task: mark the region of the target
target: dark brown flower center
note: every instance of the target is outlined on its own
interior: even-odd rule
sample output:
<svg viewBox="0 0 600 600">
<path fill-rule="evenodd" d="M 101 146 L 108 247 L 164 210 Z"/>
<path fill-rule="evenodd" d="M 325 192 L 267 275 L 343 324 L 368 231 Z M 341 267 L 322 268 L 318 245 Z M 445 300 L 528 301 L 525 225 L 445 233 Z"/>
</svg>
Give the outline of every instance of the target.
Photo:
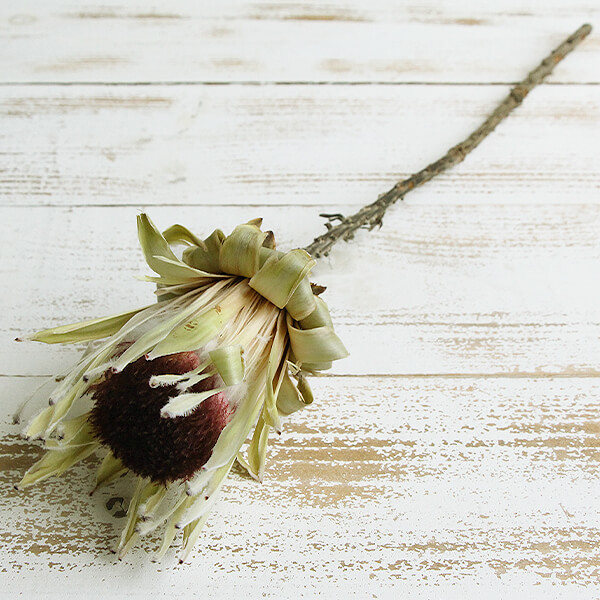
<svg viewBox="0 0 600 600">
<path fill-rule="evenodd" d="M 110 448 L 113 453 L 128 468 L 138 475 L 163 483 L 181 479 L 188 479 L 206 463 L 220 434 L 230 418 L 230 409 L 225 394 L 221 391 L 205 400 L 187 416 L 172 418 L 160 417 L 161 408 L 179 393 L 175 385 L 150 387 L 149 381 L 152 376 L 170 374 L 184 374 L 196 368 L 200 361 L 194 352 L 185 352 L 158 358 L 150 361 L 143 357 L 126 367 L 122 372 L 107 374 L 104 380 L 93 386 L 93 407 L 90 420 L 99 440 Z M 200 392 L 216 388 L 215 381 L 212 376 L 190 388 L 187 392 Z"/>
</svg>

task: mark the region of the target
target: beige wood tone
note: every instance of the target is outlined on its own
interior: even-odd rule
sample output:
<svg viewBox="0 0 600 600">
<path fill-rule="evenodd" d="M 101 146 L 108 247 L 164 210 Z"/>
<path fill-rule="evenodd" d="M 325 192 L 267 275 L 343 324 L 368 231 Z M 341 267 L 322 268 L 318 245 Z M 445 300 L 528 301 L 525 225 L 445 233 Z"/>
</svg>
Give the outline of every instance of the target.
<svg viewBox="0 0 600 600">
<path fill-rule="evenodd" d="M 315 405 L 287 420 L 281 437 L 272 439 L 266 481 L 261 485 L 236 472 L 229 481 L 188 564 L 179 567 L 172 552 L 159 564 L 148 561 L 151 539 L 118 563 L 112 554 L 122 522 L 119 513 L 132 491 L 127 478 L 89 498 L 96 458 L 22 493 L 11 488 L 40 451 L 20 438 L 11 417 L 26 396 L 72 363 L 82 348 L 49 347 L 12 340 L 40 328 L 118 312 L 152 302 L 152 287 L 133 278 L 147 272 L 135 236 L 135 214 L 146 209 L 161 228 L 181 221 L 201 235 L 262 215 L 284 249 L 307 244 L 324 226 L 318 212 L 343 212 L 371 201 L 392 184 L 436 158 L 471 131 L 519 79 L 582 22 L 600 23 L 598 3 L 530 0 L 423 2 L 174 2 L 105 1 L 97 4 L 51 1 L 0 5 L 0 275 L 4 284 L 0 304 L 0 597 L 113 598 L 123 597 L 282 598 L 591 598 L 600 594 L 600 406 L 600 87 L 600 42 L 596 32 L 460 166 L 413 193 L 390 211 L 381 230 L 361 233 L 351 245 L 341 245 L 316 267 L 313 279 L 323 283 L 334 321 L 351 354 L 324 377 L 314 378 Z"/>
</svg>

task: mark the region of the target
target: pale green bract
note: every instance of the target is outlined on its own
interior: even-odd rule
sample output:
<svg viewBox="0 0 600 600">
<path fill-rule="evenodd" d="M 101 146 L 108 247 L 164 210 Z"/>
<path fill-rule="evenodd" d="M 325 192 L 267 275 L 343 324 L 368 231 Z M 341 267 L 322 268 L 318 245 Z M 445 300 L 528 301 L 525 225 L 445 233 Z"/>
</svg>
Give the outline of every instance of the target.
<svg viewBox="0 0 600 600">
<path fill-rule="evenodd" d="M 180 224 L 161 233 L 145 213 L 138 216 L 138 235 L 147 263 L 157 276 L 143 278 L 156 284 L 157 303 L 138 310 L 40 331 L 28 339 L 48 343 L 92 342 L 84 356 L 51 393 L 50 405 L 30 422 L 25 433 L 28 438 L 43 439 L 48 453 L 29 469 L 18 486 L 23 488 L 64 471 L 102 448 L 87 419 L 89 412 L 74 417 L 69 415 L 91 392 L 91 387 L 111 369 L 119 371 L 145 355 L 148 360 L 175 353 L 193 351 L 201 358 L 201 365 L 191 373 L 151 376 L 148 386 L 176 386 L 178 393 L 160 410 L 163 418 L 186 416 L 210 396 L 224 389 L 233 404 L 232 416 L 218 438 L 208 462 L 188 480 L 162 484 L 140 476 L 128 509 L 127 520 L 117 551 L 121 558 L 139 537 L 163 527 L 160 557 L 168 550 L 179 528 L 183 531 L 182 561 L 186 559 L 199 535 L 218 492 L 236 459 L 256 479 L 263 480 L 270 429 L 281 431 L 281 419 L 310 404 L 314 400 L 305 375 L 331 367 L 332 361 L 347 357 L 347 351 L 335 333 L 327 306 L 320 297 L 315 296 L 308 277 L 315 262 L 306 251 L 298 249 L 283 253 L 276 250 L 273 233 L 261 231 L 261 219 L 237 226 L 228 237 L 218 229 L 203 241 Z M 96 474 L 96 488 L 111 483 L 128 470 L 108 448 Z M 200 381 L 216 375 L 219 384 L 207 392 L 197 393 L 189 390 Z M 180 260 L 171 245 L 186 245 Z"/>
</svg>

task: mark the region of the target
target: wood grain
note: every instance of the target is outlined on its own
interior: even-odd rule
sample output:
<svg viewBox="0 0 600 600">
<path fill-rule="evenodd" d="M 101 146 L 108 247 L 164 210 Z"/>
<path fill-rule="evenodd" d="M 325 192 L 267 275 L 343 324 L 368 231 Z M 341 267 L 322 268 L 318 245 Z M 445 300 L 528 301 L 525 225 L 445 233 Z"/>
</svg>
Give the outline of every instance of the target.
<svg viewBox="0 0 600 600">
<path fill-rule="evenodd" d="M 541 5 L 535 0 L 505 0 L 495 3 L 464 0 L 442 3 L 431 1 L 402 3 L 384 0 L 366 3 L 358 0 L 334 0 L 326 3 L 234 1 L 190 3 L 183 0 L 162 2 L 156 7 L 140 1 L 104 0 L 101 4 L 85 2 L 75 4 L 62 0 L 48 0 L 43 3 L 30 2 L 0 6 L 0 37 L 6 41 L 0 60 L 2 82 L 250 82 L 396 82 L 477 83 L 517 81 L 558 43 L 583 23 L 598 21 L 599 5 L 588 0 L 550 0 Z M 599 81 L 600 39 L 596 33 L 564 66 L 560 66 L 551 81 L 585 83 Z"/>
<path fill-rule="evenodd" d="M 0 203 L 7 205 L 249 205 L 360 205 L 370 202 L 395 182 L 424 167 L 473 130 L 506 94 L 506 88 L 490 86 L 315 87 L 295 86 L 178 88 L 158 86 L 151 89 L 94 87 L 50 88 L 3 88 L 0 92 Z M 589 86 L 542 86 L 465 162 L 415 193 L 420 203 L 586 203 L 598 201 L 600 140 L 596 130 L 600 114 L 600 88 Z"/>
<path fill-rule="evenodd" d="M 169 557 L 159 565 L 145 564 L 143 548 L 135 551 L 123 564 L 113 565 L 107 551 L 122 522 L 105 507 L 109 498 L 131 494 L 131 484 L 127 479 L 91 498 L 86 493 L 93 484 L 93 461 L 62 477 L 18 494 L 9 487 L 37 453 L 15 437 L 15 428 L 4 425 L 1 449 L 4 518 L 15 525 L 2 533 L 2 542 L 13 550 L 4 562 L 6 590 L 24 589 L 19 582 L 31 571 L 42 569 L 48 576 L 48 592 L 58 590 L 61 579 L 103 583 L 103 592 L 136 593 L 170 584 L 183 591 L 195 580 L 207 598 L 223 598 L 221 587 L 249 586 L 247 594 L 292 597 L 292 580 L 308 586 L 308 576 L 319 591 L 330 589 L 335 593 L 354 585 L 359 596 L 385 597 L 400 585 L 406 593 L 420 589 L 424 580 L 441 592 L 472 580 L 504 594 L 526 587 L 568 581 L 595 593 L 600 583 L 599 510 L 594 502 L 600 463 L 599 382 L 587 379 L 409 379 L 367 377 L 358 379 L 332 378 L 314 380 L 316 403 L 287 422 L 282 437 L 272 441 L 267 481 L 262 485 L 234 473 L 198 545 L 193 562 L 181 569 Z M 18 398 L 34 387 L 38 379 L 1 379 L 5 423 Z"/>
<path fill-rule="evenodd" d="M 120 597 L 285 598 L 587 599 L 600 596 L 600 470 L 600 277 L 600 136 L 600 36 L 596 31 L 466 162 L 415 192 L 388 214 L 380 231 L 361 232 L 352 245 L 339 247 L 316 267 L 313 279 L 323 283 L 337 330 L 352 353 L 326 376 L 311 379 L 316 403 L 291 418 L 272 445 L 263 486 L 234 472 L 188 565 L 176 566 L 173 552 L 159 565 L 146 560 L 152 539 L 118 564 L 111 553 L 132 488 L 128 478 L 89 498 L 96 459 L 19 494 L 11 487 L 41 452 L 21 439 L 11 417 L 23 400 L 71 363 L 82 349 L 13 342 L 15 337 L 48 326 L 117 312 L 152 302 L 152 288 L 133 277 L 147 272 L 135 236 L 135 215 L 146 209 L 161 228 L 180 221 L 201 235 L 262 215 L 283 249 L 306 245 L 324 226 L 317 212 L 346 212 L 371 201 L 397 181 L 432 161 L 476 127 L 516 81 L 582 22 L 598 25 L 599 5 L 589 0 L 416 1 L 410 2 L 335 0 L 324 2 L 226 0 L 219 2 L 104 0 L 100 3 L 30 0 L 0 4 L 0 350 L 0 598 L 110 598 Z M 47 401 L 47 387 L 38 391 L 25 416 Z"/>
<path fill-rule="evenodd" d="M 530 374 L 597 375 L 597 357 L 600 353 L 600 311 L 597 301 L 599 280 L 589 277 L 600 257 L 600 205 L 516 206 L 429 206 L 417 203 L 396 207 L 382 232 L 365 233 L 353 246 L 341 247 L 315 271 L 314 278 L 329 287 L 325 295 L 339 331 L 352 355 L 334 367 L 338 374 L 390 373 L 395 374 L 499 374 L 518 376 Z M 152 287 L 133 278 L 149 272 L 143 263 L 134 228 L 136 209 L 111 207 L 51 208 L 4 208 L 5 222 L 10 223 L 2 275 L 6 280 L 14 276 L 10 294 L 2 296 L 2 373 L 17 375 L 49 374 L 65 369 L 80 350 L 9 341 L 16 337 L 49 326 L 116 313 L 153 302 Z M 217 226 L 229 231 L 238 223 L 261 214 L 284 248 L 309 238 L 320 227 L 319 218 L 302 207 L 246 209 L 233 208 L 154 207 L 150 214 L 163 229 L 175 222 L 184 222 L 206 236 Z M 14 277 L 18 264 L 26 267 L 26 276 Z"/>
</svg>

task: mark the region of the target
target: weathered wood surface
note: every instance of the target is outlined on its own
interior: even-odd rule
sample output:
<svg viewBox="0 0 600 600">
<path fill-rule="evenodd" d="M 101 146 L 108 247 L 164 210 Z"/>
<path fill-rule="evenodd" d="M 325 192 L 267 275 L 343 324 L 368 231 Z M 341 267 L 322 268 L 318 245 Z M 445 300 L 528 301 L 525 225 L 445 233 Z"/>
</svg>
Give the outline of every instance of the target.
<svg viewBox="0 0 600 600">
<path fill-rule="evenodd" d="M 525 597 L 540 597 L 553 584 L 573 583 L 572 591 L 596 590 L 600 561 L 600 509 L 595 501 L 599 472 L 599 385 L 596 379 L 400 378 L 388 377 L 345 378 L 327 377 L 314 381 L 318 404 L 288 420 L 282 437 L 273 441 L 267 480 L 261 485 L 238 474 L 232 476 L 202 538 L 192 564 L 175 568 L 168 559 L 161 564 L 140 566 L 139 553 L 116 565 L 108 554 L 123 519 L 114 518 L 105 503 L 128 494 L 127 480 L 90 498 L 94 459 L 56 480 L 17 494 L 9 485 L 39 452 L 7 434 L 0 445 L 3 519 L 13 524 L 1 533 L 2 546 L 12 550 L 4 556 L 4 590 L 31 590 L 34 575 L 47 577 L 52 589 L 73 590 L 84 581 L 93 597 L 110 597 L 125 590 L 138 595 L 175 590 L 179 593 L 192 591 L 207 598 L 225 598 L 230 591 L 243 588 L 247 597 L 315 597 L 320 593 L 361 597 L 396 597 L 397 589 L 413 592 L 447 589 L 453 583 L 456 595 L 477 583 L 493 597 L 507 597 L 527 585 Z M 8 420 L 18 397 L 33 389 L 39 380 L 2 378 L 3 419 Z"/>
<path fill-rule="evenodd" d="M 495 374 L 598 375 L 600 348 L 600 310 L 597 279 L 591 276 L 600 259 L 600 205 L 425 205 L 415 200 L 392 210 L 383 230 L 361 235 L 356 245 L 340 247 L 314 271 L 314 278 L 329 287 L 325 294 L 339 331 L 352 355 L 334 366 L 338 374 Z M 75 359 L 77 349 L 11 341 L 38 328 L 115 313 L 153 302 L 152 285 L 137 281 L 134 277 L 150 273 L 139 250 L 135 230 L 136 207 L 39 207 L 5 209 L 6 223 L 10 223 L 1 274 L 6 281 L 12 277 L 11 293 L 2 298 L 5 308 L 0 315 L 0 331 L 6 342 L 1 349 L 2 374 L 51 374 Z M 283 249 L 309 239 L 323 224 L 313 207 L 253 207 L 152 207 L 150 213 L 161 229 L 178 222 L 194 225 L 207 235 L 218 225 L 229 231 L 238 223 L 263 215 L 266 227 L 275 229 Z M 18 265 L 26 265 L 27 273 L 16 276 Z"/>
<path fill-rule="evenodd" d="M 507 93 L 505 86 L 304 86 L 114 87 L 15 87 L 3 88 L 0 97 L 0 203 L 14 205 L 80 205 L 85 204 L 145 206 L 167 204 L 239 205 L 260 204 L 325 206 L 336 203 L 363 205 L 395 183 L 431 162 L 474 129 Z M 430 183 L 425 192 L 417 191 L 419 202 L 468 203 L 585 203 L 598 201 L 597 158 L 600 154 L 600 88 L 595 86 L 542 86 L 464 163 Z"/>
<path fill-rule="evenodd" d="M 38 2 L 1 3 L 0 9 L 0 34 L 7 41 L 0 56 L 0 81 L 9 82 L 267 82 L 390 82 L 479 83 L 516 81 L 568 33 L 599 16 L 598 4 L 591 0 L 546 0 L 542 6 L 538 0 L 504 0 L 500 2 L 475 2 L 468 0 L 395 2 L 391 0 L 362 1 L 335 0 L 322 3 L 300 2 L 251 2 L 244 0 L 209 2 L 165 1 L 152 5 L 142 1 L 105 0 L 101 3 L 77 3 L 61 0 Z M 596 32 L 586 45 L 551 77 L 553 82 L 599 82 L 600 37 Z"/>
<path fill-rule="evenodd" d="M 39 328 L 119 311 L 151 302 L 151 287 L 132 278 L 146 272 L 135 238 L 135 213 L 146 208 L 161 228 L 180 221 L 202 234 L 262 215 L 284 249 L 308 243 L 321 229 L 320 208 L 336 213 L 372 200 L 397 180 L 425 165 L 467 134 L 506 93 L 506 83 L 519 79 L 581 22 L 598 22 L 598 3 L 576 0 L 477 2 L 333 2 L 312 5 L 293 2 L 145 3 L 129 1 L 79 4 L 54 1 L 0 5 L 0 275 L 4 284 L 0 302 L 0 486 L 0 597 L 26 596 L 112 598 L 121 595 L 220 598 L 374 597 L 379 598 L 587 598 L 600 596 L 599 422 L 600 342 L 600 151 L 599 38 L 596 32 L 555 71 L 548 85 L 541 87 L 461 166 L 416 191 L 390 212 L 381 231 L 360 234 L 352 245 L 338 248 L 316 268 L 314 279 L 325 284 L 336 327 L 353 354 L 325 377 L 313 379 L 316 404 L 287 421 L 283 435 L 273 441 L 267 478 L 262 486 L 237 474 L 229 482 L 189 565 L 149 563 L 142 549 L 117 564 L 110 552 L 122 523 L 105 502 L 132 493 L 127 479 L 89 499 L 93 461 L 20 494 L 11 487 L 39 452 L 19 438 L 11 416 L 26 396 L 74 360 L 79 350 L 13 342 L 14 337 Z M 346 85 L 342 82 L 419 83 L 424 85 Z M 207 86 L 203 82 L 267 84 Z"/>
</svg>

